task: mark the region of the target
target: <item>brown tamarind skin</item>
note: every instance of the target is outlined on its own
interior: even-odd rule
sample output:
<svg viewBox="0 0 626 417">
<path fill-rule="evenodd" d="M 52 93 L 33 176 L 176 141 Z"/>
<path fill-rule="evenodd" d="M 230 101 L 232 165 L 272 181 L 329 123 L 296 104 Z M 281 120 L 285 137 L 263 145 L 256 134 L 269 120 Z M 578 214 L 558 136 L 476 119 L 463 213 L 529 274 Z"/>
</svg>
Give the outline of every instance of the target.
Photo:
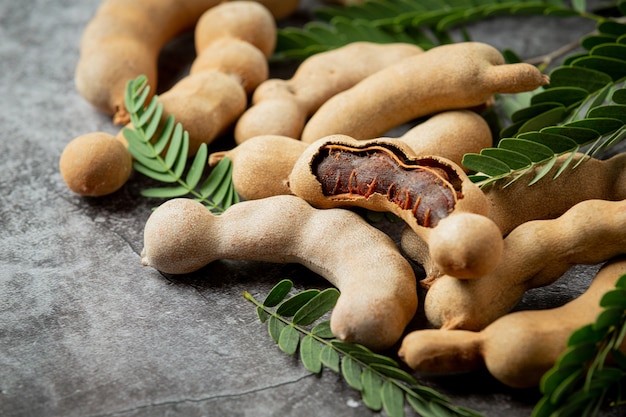
<svg viewBox="0 0 626 417">
<path fill-rule="evenodd" d="M 123 125 L 129 123 L 129 117 L 124 104 L 124 96 L 127 82 L 141 75 L 146 75 L 152 95 L 157 89 L 157 64 L 160 51 L 167 42 L 185 31 L 192 29 L 205 11 L 220 4 L 223 0 L 182 0 L 165 2 L 161 0 L 104 0 L 86 27 L 82 35 L 80 47 L 80 57 L 75 70 L 75 84 L 79 94 L 98 110 L 113 116 L 113 123 Z M 273 12 L 276 19 L 282 18 L 294 11 L 298 3 L 294 1 L 258 0 Z"/>
<path fill-rule="evenodd" d="M 572 332 L 583 326 L 593 323 L 601 311 L 600 300 L 605 293 L 614 288 L 619 277 L 626 273 L 626 258 L 620 257 L 611 260 L 603 266 L 594 278 L 588 289 L 581 295 L 560 307 L 541 310 L 529 310 L 510 313 L 499 318 L 479 332 L 467 330 L 444 330 L 430 329 L 413 331 L 405 336 L 399 350 L 399 357 L 417 372 L 433 374 L 445 374 L 474 371 L 485 367 L 498 381 L 515 388 L 529 388 L 539 385 L 541 378 L 555 363 L 559 357 L 566 349 L 568 340 Z M 626 344 L 622 344 L 619 351 L 626 352 Z"/>
<path fill-rule="evenodd" d="M 446 110 L 470 108 L 484 104 L 496 93 L 516 93 L 533 90 L 549 83 L 549 78 L 533 66 L 525 63 L 505 64 L 503 56 L 492 46 L 479 42 L 462 42 L 434 47 L 425 52 L 405 59 L 398 63 L 374 73 L 351 88 L 334 96 L 324 103 L 305 125 L 301 139 L 309 144 L 330 134 L 343 134 L 359 139 L 380 137 L 393 128 L 416 118 Z"/>
<path fill-rule="evenodd" d="M 332 96 L 351 87 L 368 76 L 405 58 L 423 52 L 418 46 L 406 43 L 381 44 L 369 42 L 354 42 L 339 48 L 313 55 L 302 62 L 290 79 L 285 80 L 276 78 L 265 81 L 256 89 L 252 98 L 252 105 L 242 116 L 235 127 L 235 140 L 238 145 L 255 136 L 270 134 L 299 138 L 307 118 Z"/>
<path fill-rule="evenodd" d="M 501 229 L 504 235 L 523 223 L 532 220 L 556 218 L 581 201 L 592 199 L 612 200 L 614 201 L 626 199 L 626 154 L 618 154 L 606 160 L 591 158 L 578 152 L 568 168 L 556 178 L 554 178 L 561 165 L 570 155 L 560 156 L 555 166 L 544 178 L 532 185 L 528 185 L 542 167 L 538 166 L 513 183 L 505 187 L 506 180 L 481 188 L 489 201 L 490 216 Z M 581 158 L 586 159 L 574 168 Z"/>
<path fill-rule="evenodd" d="M 460 280 L 444 274 L 432 282 L 426 295 L 424 307 L 427 319 L 435 327 L 446 329 L 462 329 L 478 331 L 512 310 L 522 298 L 527 290 L 551 284 L 564 274 L 571 266 L 578 264 L 597 264 L 626 252 L 626 201 L 588 200 L 576 204 L 557 219 L 529 221 L 515 228 L 504 240 L 504 247 L 500 262 L 493 272 L 474 280 Z"/>
<path fill-rule="evenodd" d="M 245 200 L 254 200 L 279 195 L 287 195 L 292 194 L 288 183 L 288 178 L 296 162 L 308 145 L 298 140 L 288 137 L 276 135 L 262 135 L 251 138 L 228 151 L 216 152 L 209 156 L 209 165 L 214 166 L 226 156 L 232 161 L 232 182 L 238 194 Z"/>
<path fill-rule="evenodd" d="M 299 263 L 322 276 L 342 292 L 331 316 L 331 328 L 335 336 L 342 340 L 362 344 L 376 350 L 388 348 L 399 340 L 406 326 L 415 314 L 417 306 L 416 280 L 412 267 L 387 235 L 370 225 L 356 213 L 341 209 L 317 210 L 298 197 L 285 195 L 238 203 L 228 208 L 223 214 L 216 216 L 197 201 L 182 198 L 170 200 L 158 207 L 149 218 L 144 229 L 144 247 L 142 251 L 142 264 L 170 274 L 183 274 L 193 272 L 218 259 L 251 260 L 281 263 Z"/>
</svg>

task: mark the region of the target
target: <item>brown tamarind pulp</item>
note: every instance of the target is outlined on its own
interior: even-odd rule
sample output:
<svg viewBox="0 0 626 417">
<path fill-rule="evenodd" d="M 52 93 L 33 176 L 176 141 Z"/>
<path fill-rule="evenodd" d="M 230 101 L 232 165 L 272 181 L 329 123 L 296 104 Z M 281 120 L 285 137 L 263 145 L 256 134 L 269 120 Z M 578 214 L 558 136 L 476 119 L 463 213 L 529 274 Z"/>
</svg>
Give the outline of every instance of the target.
<svg viewBox="0 0 626 417">
<path fill-rule="evenodd" d="M 376 193 L 386 196 L 389 201 L 396 204 L 403 210 L 411 210 L 419 225 L 426 227 L 434 227 L 453 210 L 457 200 L 461 197 L 461 181 L 453 170 L 435 160 L 426 158 L 410 161 L 390 148 L 379 145 L 360 149 L 341 145 L 327 145 L 322 147 L 312 165 L 314 175 L 322 186 L 322 192 L 327 196 L 335 196 L 344 194 L 361 196 L 367 198 Z"/>
</svg>

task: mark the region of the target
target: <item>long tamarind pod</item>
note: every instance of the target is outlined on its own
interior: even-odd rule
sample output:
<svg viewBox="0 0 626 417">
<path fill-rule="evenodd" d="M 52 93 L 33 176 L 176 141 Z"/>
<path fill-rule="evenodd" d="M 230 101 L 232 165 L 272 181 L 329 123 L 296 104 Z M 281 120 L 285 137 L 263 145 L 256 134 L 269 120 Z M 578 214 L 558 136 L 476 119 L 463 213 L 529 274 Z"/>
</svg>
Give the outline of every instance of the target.
<svg viewBox="0 0 626 417">
<path fill-rule="evenodd" d="M 504 248 L 500 262 L 493 272 L 474 280 L 459 280 L 448 275 L 443 275 L 433 281 L 426 295 L 424 308 L 427 319 L 436 327 L 448 329 L 480 330 L 513 309 L 527 290 L 551 284 L 575 264 L 597 264 L 618 255 L 626 253 L 626 201 L 586 200 L 575 205 L 557 219 L 529 221 L 515 228 L 504 240 Z"/>
<path fill-rule="evenodd" d="M 441 330 L 431 329 L 414 331 L 405 336 L 399 351 L 400 358 L 416 371 L 434 374 L 445 374 L 471 371 L 486 367 L 491 374 L 502 383 L 515 388 L 528 388 L 538 385 L 542 377 L 555 363 L 559 357 L 566 349 L 568 340 L 573 331 L 595 321 L 601 311 L 600 300 L 605 293 L 614 288 L 617 281 L 626 271 L 626 259 L 621 256 L 610 261 L 601 268 L 586 291 L 581 295 L 560 307 L 540 310 L 527 310 L 506 314 L 478 332 L 466 330 Z M 620 350 L 626 353 L 626 344 L 622 344 Z"/>
<path fill-rule="evenodd" d="M 417 309 L 417 296 L 415 275 L 409 262 L 404 258 L 391 238 L 369 224 L 356 213 L 343 209 L 317 210 L 296 196 L 284 195 L 238 203 L 228 208 L 223 214 L 216 216 L 199 203 L 190 199 L 173 199 L 163 204 L 152 213 L 144 228 L 144 247 L 142 251 L 142 263 L 166 273 L 181 274 L 193 272 L 217 259 L 252 260 L 282 263 L 299 263 L 322 276 L 342 292 L 331 316 L 331 328 L 335 336 L 343 340 L 363 344 L 373 349 L 385 349 L 398 341 Z"/>
<path fill-rule="evenodd" d="M 487 217 L 488 211 L 484 194 L 469 179 L 461 168 L 445 158 L 433 156 L 416 156 L 410 147 L 401 141 L 381 139 L 360 141 L 344 135 L 333 135 L 321 139 L 307 147 L 294 166 L 289 178 L 289 187 L 294 194 L 303 198 L 316 207 L 323 208 L 357 206 L 376 211 L 391 212 L 404 220 L 412 230 L 429 243 L 431 256 L 444 271 L 460 278 L 472 278 L 492 270 L 498 262 L 502 247 L 502 236 L 497 226 Z"/>
<path fill-rule="evenodd" d="M 561 156 L 553 168 L 544 178 L 530 186 L 530 182 L 542 167 L 538 166 L 513 183 L 505 186 L 506 180 L 486 186 L 482 189 L 489 201 L 490 216 L 499 226 L 505 235 L 518 226 L 530 220 L 549 219 L 558 217 L 574 205 L 582 201 L 591 199 L 614 200 L 626 200 L 626 153 L 619 154 L 607 160 L 600 160 L 577 153 L 570 165 L 575 168 L 567 168 L 558 177 L 554 177 L 564 161 L 569 158 L 569 154 Z M 578 164 L 581 158 L 587 159 Z"/>
<path fill-rule="evenodd" d="M 535 67 L 525 63 L 505 64 L 503 56 L 492 46 L 478 42 L 464 42 L 435 47 L 425 52 L 405 59 L 398 63 L 373 74 L 349 89 L 334 96 L 321 106 L 304 127 L 301 139 L 309 144 L 330 134 L 343 134 L 359 139 L 367 139 L 379 137 L 389 130 L 413 119 L 445 110 L 470 108 L 487 103 L 495 93 L 515 93 L 533 90 L 548 83 L 549 79 Z"/>
</svg>

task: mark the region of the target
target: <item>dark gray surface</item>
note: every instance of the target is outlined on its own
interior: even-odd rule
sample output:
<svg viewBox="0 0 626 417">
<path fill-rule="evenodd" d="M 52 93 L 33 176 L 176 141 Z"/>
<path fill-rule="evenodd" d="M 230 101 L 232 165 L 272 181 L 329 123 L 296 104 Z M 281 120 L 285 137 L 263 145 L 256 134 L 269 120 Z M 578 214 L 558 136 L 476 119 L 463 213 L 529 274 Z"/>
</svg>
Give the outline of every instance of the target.
<svg viewBox="0 0 626 417">
<path fill-rule="evenodd" d="M 146 181 L 136 174 L 122 191 L 103 199 L 82 198 L 68 191 L 58 171 L 58 157 L 71 138 L 95 130 L 117 133 L 109 118 L 93 110 L 77 93 L 72 82 L 81 32 L 99 4 L 99 0 L 1 0 L 0 5 L 0 225 L 0 415 L 6 417 L 39 416 L 360 416 L 377 415 L 364 406 L 358 393 L 347 386 L 338 375 L 326 371 L 320 376 L 308 374 L 297 359 L 284 355 L 270 339 L 264 326 L 258 322 L 253 306 L 240 296 L 245 290 L 260 298 L 281 278 L 293 278 L 298 289 L 328 285 L 299 265 L 275 265 L 247 262 L 217 262 L 190 277 L 167 277 L 140 265 L 143 226 L 154 203 L 138 196 Z M 515 50 L 525 58 L 548 52 L 594 29 L 589 22 L 576 19 L 500 18 L 471 27 L 472 38 Z M 536 390 L 514 391 L 502 386 L 482 372 L 469 375 L 421 380 L 449 395 L 455 402 L 491 416 L 528 416 L 538 396 Z M 532 292 L 523 302 L 526 307 L 559 305 L 584 290 L 595 268 L 578 267 L 552 287 Z M 170 59 L 179 56 L 189 58 L 192 47 L 187 36 L 166 54 L 162 65 L 173 73 L 183 70 Z M 275 74 L 286 74 L 290 70 L 276 67 Z M 305 9 L 317 2 L 303 2 Z"/>
</svg>

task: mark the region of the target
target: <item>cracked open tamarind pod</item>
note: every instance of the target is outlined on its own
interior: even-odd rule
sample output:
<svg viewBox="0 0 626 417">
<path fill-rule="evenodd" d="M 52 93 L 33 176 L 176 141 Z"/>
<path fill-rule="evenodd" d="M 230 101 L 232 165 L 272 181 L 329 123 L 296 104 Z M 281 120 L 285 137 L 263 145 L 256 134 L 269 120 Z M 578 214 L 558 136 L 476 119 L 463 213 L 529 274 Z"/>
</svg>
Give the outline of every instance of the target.
<svg viewBox="0 0 626 417">
<path fill-rule="evenodd" d="M 214 215 L 203 205 L 191 199 L 180 198 L 167 201 L 156 209 L 145 224 L 142 264 L 170 274 L 181 274 L 193 272 L 218 259 L 251 260 L 281 263 L 299 263 L 325 278 L 342 292 L 330 317 L 332 333 L 341 340 L 362 344 L 376 350 L 388 348 L 399 340 L 417 308 L 416 278 L 412 267 L 389 236 L 369 224 L 360 216 L 352 211 L 340 209 L 318 210 L 296 196 L 285 195 L 237 203 L 218 216 Z"/>
<path fill-rule="evenodd" d="M 294 166 L 289 178 L 289 187 L 294 194 L 303 198 L 316 207 L 323 208 L 356 206 L 375 211 L 388 211 L 403 219 L 412 230 L 428 243 L 430 256 L 442 271 L 459 278 L 474 278 L 493 270 L 499 262 L 503 244 L 501 231 L 488 217 L 488 203 L 481 190 L 475 186 L 460 167 L 447 159 L 435 156 L 416 156 L 409 146 L 400 141 L 381 139 L 360 141 L 344 135 L 332 135 L 314 142 L 303 153 Z"/>
<path fill-rule="evenodd" d="M 492 46 L 479 42 L 461 42 L 435 47 L 374 73 L 351 88 L 333 96 L 320 107 L 305 125 L 301 139 L 309 144 L 330 134 L 343 134 L 359 139 L 367 139 L 379 137 L 389 130 L 413 119 L 446 110 L 472 108 L 490 101 L 495 93 L 515 93 L 533 90 L 549 83 L 549 78 L 532 65 L 524 63 L 506 64 L 501 53 Z"/>
<path fill-rule="evenodd" d="M 611 260 L 602 266 L 585 292 L 571 301 L 557 308 L 519 311 L 502 316 L 479 332 L 467 330 L 445 330 L 429 329 L 413 331 L 404 337 L 398 356 L 415 371 L 432 374 L 447 374 L 471 371 L 486 368 L 498 381 L 515 388 L 527 388 L 539 385 L 541 378 L 554 364 L 567 347 L 567 342 L 572 332 L 595 321 L 602 310 L 600 300 L 605 293 L 614 288 L 617 281 L 626 271 L 626 258 L 620 257 Z M 618 347 L 621 352 L 626 352 L 626 343 Z"/>
<path fill-rule="evenodd" d="M 448 275 L 443 275 L 433 280 L 427 292 L 424 305 L 425 315 L 433 326 L 448 329 L 480 330 L 513 309 L 522 298 L 527 290 L 551 284 L 564 274 L 568 269 L 577 264 L 594 265 L 626 252 L 626 201 L 586 200 L 575 205 L 556 219 L 530 221 L 522 224 L 505 237 L 501 261 L 494 271 L 474 280 L 460 280 Z"/>
</svg>

